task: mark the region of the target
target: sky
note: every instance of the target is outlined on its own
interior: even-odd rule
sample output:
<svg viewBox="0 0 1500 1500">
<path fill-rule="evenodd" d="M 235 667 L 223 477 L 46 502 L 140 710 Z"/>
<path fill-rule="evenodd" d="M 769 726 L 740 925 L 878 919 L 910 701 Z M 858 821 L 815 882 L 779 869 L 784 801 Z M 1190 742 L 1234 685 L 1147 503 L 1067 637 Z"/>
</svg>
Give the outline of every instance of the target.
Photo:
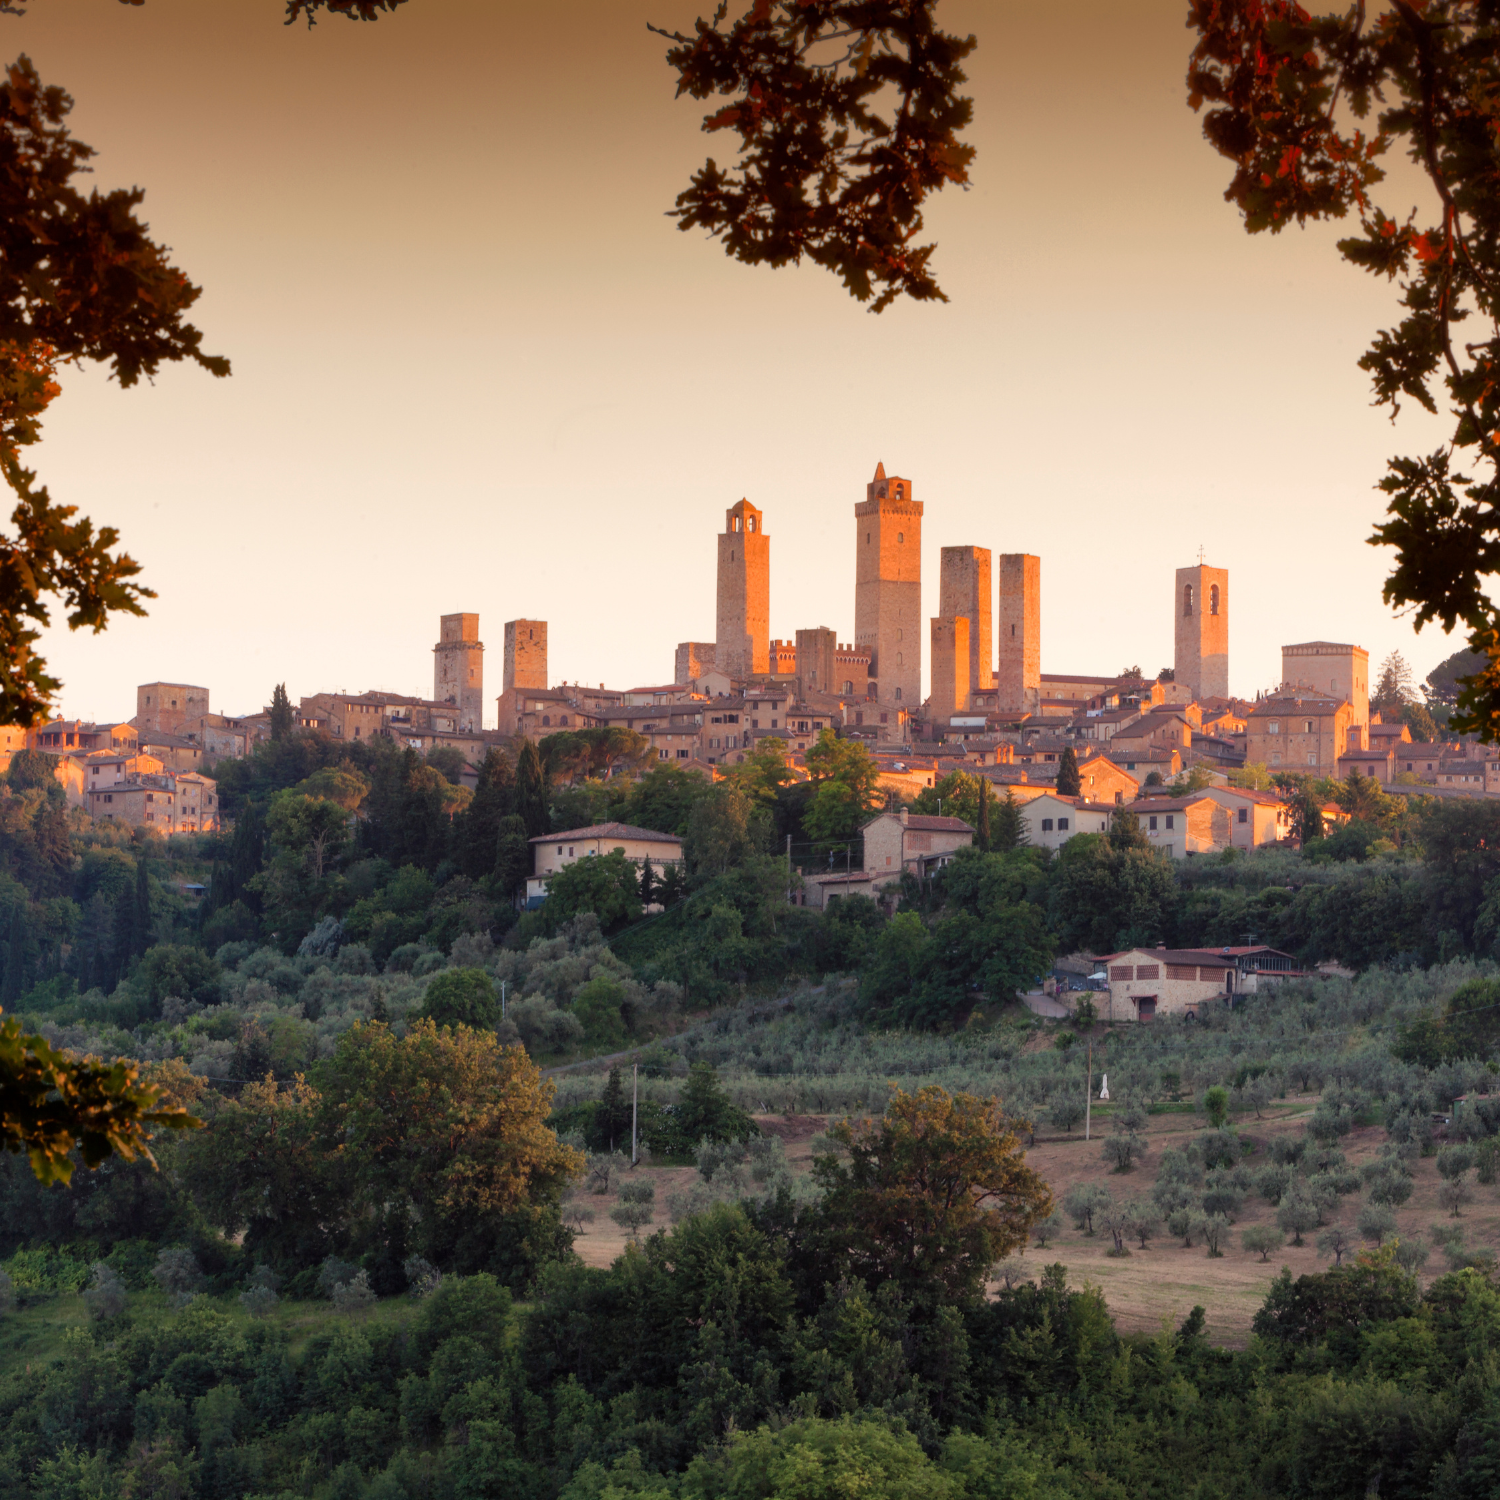
<svg viewBox="0 0 1500 1500">
<path fill-rule="evenodd" d="M 206 684 L 215 712 L 254 712 L 284 680 L 291 695 L 374 688 L 429 697 L 440 614 L 478 611 L 486 649 L 486 724 L 493 725 L 506 619 L 548 620 L 551 679 L 626 687 L 671 681 L 675 643 L 714 636 L 715 536 L 741 496 L 762 509 L 771 545 L 771 635 L 823 625 L 853 636 L 854 517 L 877 462 L 909 480 L 923 503 L 923 615 L 937 611 L 939 548 L 971 545 L 1042 558 L 1042 671 L 1081 674 L 1171 665 L 1174 569 L 1204 559 L 1230 571 L 1230 690 L 1249 696 L 1278 682 L 1281 643 L 1326 638 L 1405 655 L 1418 680 L 1463 642 L 1395 617 L 1380 599 L 1391 556 L 1364 543 L 1384 509 L 1375 487 L 1391 454 L 1431 451 L 1445 434 L 1429 417 L 1374 409 L 1358 355 L 1396 312 L 1393 290 L 1339 260 L 1339 225 L 1250 237 L 1222 193 L 1230 174 L 1186 104 L 1184 0 L 1075 0 L 1066 6 L 942 0 L 941 24 L 980 41 L 967 66 L 975 105 L 973 186 L 929 200 L 935 271 L 951 300 L 870 313 L 818 268 L 747 268 L 665 216 L 694 169 L 729 140 L 705 135 L 645 23 L 686 28 L 711 0 L 577 0 L 565 9 L 491 0 L 416 0 L 377 22 L 284 27 L 280 0 L 34 0 L 24 17 L 0 16 L 0 37 L 76 98 L 72 131 L 96 149 L 96 184 L 145 188 L 144 218 L 203 293 L 192 318 L 234 370 L 226 381 L 185 366 L 124 392 L 98 368 L 69 371 L 30 462 L 58 500 L 118 529 L 158 595 L 146 619 L 118 619 L 103 636 L 52 628 L 43 639 L 69 717 L 129 717 L 141 681 Z M 1420 201 L 1409 175 L 1391 201 Z"/>
</svg>

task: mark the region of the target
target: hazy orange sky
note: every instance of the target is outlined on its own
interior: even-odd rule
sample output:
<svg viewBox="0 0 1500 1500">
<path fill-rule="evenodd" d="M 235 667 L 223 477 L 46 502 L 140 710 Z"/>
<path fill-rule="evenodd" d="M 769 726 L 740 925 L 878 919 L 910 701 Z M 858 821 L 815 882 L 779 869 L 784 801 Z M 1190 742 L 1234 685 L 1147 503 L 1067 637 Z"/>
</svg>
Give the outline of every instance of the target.
<svg viewBox="0 0 1500 1500">
<path fill-rule="evenodd" d="M 670 680 L 675 642 L 713 637 L 715 535 L 741 495 L 763 509 L 772 545 L 771 634 L 822 624 L 853 633 L 853 508 L 879 459 L 925 502 L 923 613 L 936 612 L 938 548 L 962 544 L 1041 555 L 1044 672 L 1155 670 L 1171 662 L 1173 570 L 1198 557 L 1231 570 L 1231 689 L 1247 695 L 1276 683 L 1282 642 L 1328 637 L 1407 655 L 1419 678 L 1462 642 L 1395 620 L 1379 599 L 1389 555 L 1366 546 L 1387 455 L 1435 448 L 1443 430 L 1418 412 L 1391 428 L 1355 363 L 1375 328 L 1395 318 L 1393 292 L 1337 259 L 1337 226 L 1250 239 L 1221 195 L 1231 169 L 1204 144 L 1182 86 L 1189 47 L 1183 0 L 1077 0 L 1065 7 L 944 0 L 945 27 L 973 33 L 974 187 L 940 195 L 927 217 L 948 302 L 869 314 L 818 269 L 748 269 L 663 216 L 694 168 L 728 141 L 704 136 L 645 23 L 684 27 L 712 0 L 586 0 L 561 8 L 482 0 L 416 0 L 377 23 L 283 27 L 281 0 L 34 0 L 24 17 L 0 16 L 6 47 L 76 96 L 73 131 L 95 148 L 98 185 L 145 187 L 144 217 L 203 291 L 194 319 L 235 370 L 224 382 L 187 367 L 126 393 L 95 370 L 69 374 L 32 459 L 54 496 L 119 529 L 160 599 L 99 637 L 54 629 L 44 643 L 72 716 L 130 715 L 136 683 L 157 678 L 208 684 L 216 711 L 251 712 L 285 679 L 291 694 L 372 687 L 430 696 L 438 615 L 478 610 L 488 651 L 486 722 L 493 723 L 505 619 L 548 619 L 552 678 L 629 686 Z"/>
</svg>

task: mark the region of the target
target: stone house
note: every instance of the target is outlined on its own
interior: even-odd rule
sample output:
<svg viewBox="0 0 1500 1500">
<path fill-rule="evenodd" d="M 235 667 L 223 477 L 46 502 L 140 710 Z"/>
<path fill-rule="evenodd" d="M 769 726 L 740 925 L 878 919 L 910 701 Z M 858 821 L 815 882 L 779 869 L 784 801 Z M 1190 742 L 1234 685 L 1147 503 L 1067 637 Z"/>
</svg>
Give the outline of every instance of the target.
<svg viewBox="0 0 1500 1500">
<path fill-rule="evenodd" d="M 1210 1004 L 1233 1004 L 1237 996 L 1256 994 L 1269 985 L 1301 975 L 1301 967 L 1294 956 L 1263 946 L 1211 949 L 1136 948 L 1100 958 L 1110 992 L 1104 1019 L 1115 1021 L 1148 1021 L 1159 1015 L 1195 1016 Z"/>
<path fill-rule="evenodd" d="M 1252 710 L 1247 721 L 1246 761 L 1322 776 L 1335 775 L 1338 759 L 1351 749 L 1362 749 L 1361 732 L 1355 721 L 1355 710 L 1347 700 L 1303 694 L 1282 694 L 1261 700 Z"/>
<path fill-rule="evenodd" d="M 155 682 L 140 685 L 137 690 L 137 708 L 133 722 L 137 728 L 172 734 L 181 733 L 185 725 L 195 722 L 210 711 L 209 688 L 194 685 Z"/>
<path fill-rule="evenodd" d="M 58 754 L 76 750 L 87 753 L 99 750 L 129 751 L 135 748 L 138 738 L 137 727 L 128 723 L 96 723 L 78 720 L 56 719 L 26 732 L 28 748 Z"/>
<path fill-rule="evenodd" d="M 1147 797 L 1138 799 L 1129 808 L 1137 817 L 1141 829 L 1154 849 L 1175 859 L 1191 854 L 1207 853 L 1228 846 L 1232 840 L 1232 819 L 1229 809 L 1203 791 L 1179 797 Z"/>
<path fill-rule="evenodd" d="M 1202 794 L 1226 809 L 1230 815 L 1229 842 L 1236 848 L 1249 849 L 1276 842 L 1290 835 L 1290 810 L 1284 802 L 1270 793 L 1227 786 L 1211 786 L 1202 789 Z"/>
<path fill-rule="evenodd" d="M 1181 773 L 1183 766 L 1182 752 L 1175 746 L 1156 747 L 1143 751 L 1128 753 L 1118 750 L 1111 744 L 1110 748 L 1102 753 L 1108 760 L 1128 773 L 1143 786 L 1152 772 L 1158 773 L 1164 783 Z"/>
<path fill-rule="evenodd" d="M 125 779 L 87 792 L 88 810 L 97 820 L 111 819 L 169 836 L 175 831 L 175 799 L 172 777 L 165 775 Z"/>
<path fill-rule="evenodd" d="M 175 831 L 181 833 L 216 832 L 220 826 L 216 782 L 196 772 L 177 775 L 174 780 L 176 824 Z"/>
<path fill-rule="evenodd" d="M 1082 738 L 1099 743 L 1104 743 L 1127 731 L 1137 724 L 1143 717 L 1138 707 L 1116 708 L 1086 711 L 1085 717 L 1079 722 L 1078 731 Z"/>
<path fill-rule="evenodd" d="M 527 882 L 528 906 L 545 898 L 549 878 L 580 859 L 607 855 L 618 850 L 639 868 L 649 864 L 659 877 L 669 866 L 682 866 L 682 840 L 674 835 L 616 822 L 610 822 L 572 830 L 542 835 L 531 839 L 534 872 Z"/>
<path fill-rule="evenodd" d="M 904 807 L 879 814 L 863 826 L 864 868 L 872 874 L 876 888 L 898 881 L 905 870 L 922 879 L 950 862 L 956 850 L 973 844 L 974 830 L 965 820 L 951 817 L 913 814 Z"/>
<path fill-rule="evenodd" d="M 1355 772 L 1363 776 L 1368 776 L 1388 786 L 1394 779 L 1396 762 L 1394 747 L 1388 745 L 1377 749 L 1359 750 L 1349 750 L 1339 757 L 1336 767 L 1336 775 L 1342 779 Z"/>
<path fill-rule="evenodd" d="M 1139 794 L 1140 779 L 1101 753 L 1079 758 L 1080 794 L 1092 802 L 1113 803 L 1131 802 Z"/>
<path fill-rule="evenodd" d="M 204 752 L 201 745 L 182 735 L 166 733 L 149 729 L 141 729 L 139 740 L 139 747 L 142 753 L 153 756 L 162 762 L 164 768 L 174 772 L 195 772 L 202 769 Z"/>
<path fill-rule="evenodd" d="M 1093 802 L 1082 797 L 1064 796 L 1053 791 L 1045 791 L 1039 796 L 1027 799 L 1022 805 L 1021 815 L 1029 844 L 1033 847 L 1057 850 L 1079 833 L 1106 833 L 1115 810 L 1114 803 Z"/>
</svg>

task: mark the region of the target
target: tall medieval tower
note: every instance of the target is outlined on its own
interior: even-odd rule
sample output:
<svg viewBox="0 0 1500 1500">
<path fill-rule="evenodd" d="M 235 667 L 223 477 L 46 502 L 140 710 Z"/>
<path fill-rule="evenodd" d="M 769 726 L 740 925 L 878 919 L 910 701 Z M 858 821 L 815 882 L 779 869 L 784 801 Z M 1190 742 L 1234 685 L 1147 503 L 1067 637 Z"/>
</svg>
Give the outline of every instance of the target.
<svg viewBox="0 0 1500 1500">
<path fill-rule="evenodd" d="M 913 500 L 910 480 L 887 476 L 879 463 L 864 502 L 856 504 L 857 545 L 855 643 L 870 650 L 872 687 L 880 704 L 900 704 L 915 712 L 921 705 L 921 638 L 920 573 L 922 504 Z"/>
<path fill-rule="evenodd" d="M 726 512 L 726 530 L 718 539 L 717 604 L 715 666 L 733 679 L 769 672 L 769 539 L 763 529 L 763 514 L 743 499 Z"/>
<path fill-rule="evenodd" d="M 509 695 L 515 690 L 546 690 L 548 686 L 547 625 L 545 621 L 519 619 L 504 623 L 503 671 L 502 692 Z"/>
<path fill-rule="evenodd" d="M 1175 624 L 1174 674 L 1177 683 L 1188 686 L 1196 699 L 1228 697 L 1228 570 L 1200 565 L 1176 569 L 1174 602 Z"/>
<path fill-rule="evenodd" d="M 996 677 L 997 707 L 1004 712 L 1038 712 L 1040 700 L 1040 557 L 1026 554 L 1002 554 L 999 559 L 999 634 Z"/>
<path fill-rule="evenodd" d="M 459 728 L 465 732 L 479 731 L 483 726 L 483 645 L 478 638 L 479 615 L 472 612 L 440 616 L 440 641 L 434 648 L 435 660 L 434 701 L 453 704 L 459 708 Z"/>
<path fill-rule="evenodd" d="M 970 695 L 993 688 L 992 569 L 991 551 L 985 547 L 942 547 L 940 554 L 940 591 L 939 618 L 946 621 L 962 617 L 968 620 L 968 659 L 965 697 L 959 705 L 960 710 L 970 705 Z M 933 681 L 933 699 L 937 702 L 937 683 Z"/>
</svg>

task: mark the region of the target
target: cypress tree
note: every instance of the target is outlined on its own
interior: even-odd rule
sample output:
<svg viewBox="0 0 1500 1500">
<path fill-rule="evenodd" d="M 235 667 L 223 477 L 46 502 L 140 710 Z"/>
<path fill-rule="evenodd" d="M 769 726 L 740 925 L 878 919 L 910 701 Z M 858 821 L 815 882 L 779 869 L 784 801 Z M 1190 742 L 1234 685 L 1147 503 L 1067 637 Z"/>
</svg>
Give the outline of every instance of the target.
<svg viewBox="0 0 1500 1500">
<path fill-rule="evenodd" d="M 73 853 L 67 827 L 64 795 L 54 782 L 35 814 L 32 825 L 32 837 L 36 856 L 41 894 L 57 894 L 65 889 L 71 872 Z"/>
<path fill-rule="evenodd" d="M 630 1105 L 625 1095 L 619 1069 L 612 1068 L 604 1091 L 593 1115 L 590 1144 L 597 1150 L 617 1149 L 619 1143 L 628 1137 L 630 1122 Z"/>
<path fill-rule="evenodd" d="M 270 708 L 270 717 L 271 739 L 276 742 L 288 739 L 292 736 L 295 720 L 285 685 L 281 683 L 274 688 Z"/>
<path fill-rule="evenodd" d="M 988 779 L 981 776 L 979 780 L 979 805 L 977 823 L 977 840 L 980 850 L 987 853 L 991 847 L 991 830 L 990 807 L 991 787 Z"/>
<path fill-rule="evenodd" d="M 525 826 L 520 816 L 511 814 L 501 820 L 496 842 L 493 877 L 501 898 L 511 901 L 523 887 L 532 869 L 530 848 Z"/>
<path fill-rule="evenodd" d="M 1081 779 L 1076 754 L 1070 745 L 1063 752 L 1059 762 L 1056 790 L 1061 796 L 1078 796 L 1081 792 Z"/>
<path fill-rule="evenodd" d="M 515 777 L 509 757 L 495 747 L 491 747 L 479 767 L 474 795 L 468 807 L 460 816 L 457 838 L 460 862 L 464 873 L 474 879 L 481 879 L 495 871 L 500 823 L 515 810 Z"/>
<path fill-rule="evenodd" d="M 991 841 L 992 848 L 999 852 L 1006 852 L 1023 846 L 1028 842 L 1020 805 L 1016 800 L 1012 789 L 1007 788 L 1006 797 L 998 803 Z"/>
<path fill-rule="evenodd" d="M 528 839 L 547 833 L 550 829 L 547 794 L 547 777 L 536 744 L 526 739 L 520 748 L 515 771 L 515 810 L 522 820 Z"/>
<path fill-rule="evenodd" d="M 653 879 L 653 870 L 649 858 L 643 861 L 639 884 L 640 901 L 643 907 L 649 907 L 655 901 L 655 887 Z"/>
<path fill-rule="evenodd" d="M 25 991 L 24 975 L 27 932 L 24 905 L 19 901 L 12 906 L 8 925 L 3 979 L 0 979 L 0 1005 L 13 1010 Z"/>
</svg>

